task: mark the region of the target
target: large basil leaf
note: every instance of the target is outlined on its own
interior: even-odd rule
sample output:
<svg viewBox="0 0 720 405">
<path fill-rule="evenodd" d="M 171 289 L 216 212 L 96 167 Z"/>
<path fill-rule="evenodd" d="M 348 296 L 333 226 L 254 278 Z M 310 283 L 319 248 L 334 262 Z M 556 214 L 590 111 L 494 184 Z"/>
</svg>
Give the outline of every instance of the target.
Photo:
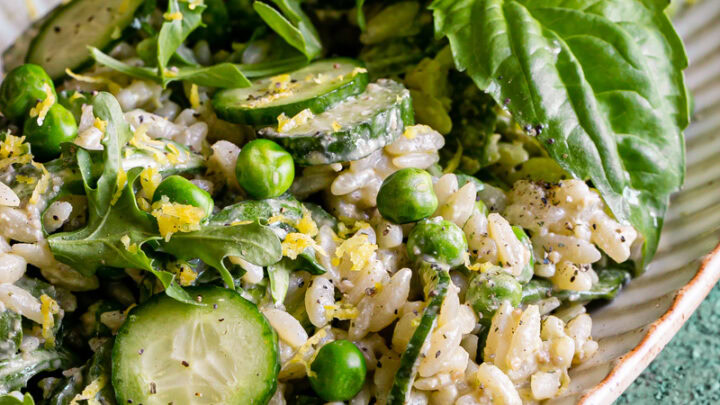
<svg viewBox="0 0 720 405">
<path fill-rule="evenodd" d="M 641 271 L 655 252 L 669 194 L 680 187 L 684 179 L 684 144 L 682 130 L 689 124 L 688 99 L 682 71 L 687 65 L 687 59 L 681 42 L 664 12 L 667 0 L 435 0 L 430 7 L 434 12 L 436 33 L 449 39 L 457 67 L 467 72 L 478 86 L 492 95 L 496 102 L 507 107 L 529 132 L 536 134 L 550 155 L 565 170 L 578 178 L 591 180 L 618 219 L 632 223 L 645 238 L 644 258 L 637 266 Z"/>
</svg>

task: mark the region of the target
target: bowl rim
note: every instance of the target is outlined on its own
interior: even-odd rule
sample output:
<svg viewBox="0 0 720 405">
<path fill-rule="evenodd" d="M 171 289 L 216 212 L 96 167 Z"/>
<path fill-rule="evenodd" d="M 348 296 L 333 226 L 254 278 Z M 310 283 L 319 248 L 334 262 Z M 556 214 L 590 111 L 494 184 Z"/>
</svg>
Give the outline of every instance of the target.
<svg viewBox="0 0 720 405">
<path fill-rule="evenodd" d="M 650 324 L 642 340 L 630 351 L 616 360 L 615 364 L 605 378 L 584 394 L 578 401 L 578 405 L 590 405 L 609 404 L 616 400 L 648 366 L 671 340 L 690 317 L 720 279 L 720 243 L 713 250 L 704 257 L 695 276 L 686 284 L 676 292 L 673 302 L 667 311 L 658 319 Z"/>
</svg>

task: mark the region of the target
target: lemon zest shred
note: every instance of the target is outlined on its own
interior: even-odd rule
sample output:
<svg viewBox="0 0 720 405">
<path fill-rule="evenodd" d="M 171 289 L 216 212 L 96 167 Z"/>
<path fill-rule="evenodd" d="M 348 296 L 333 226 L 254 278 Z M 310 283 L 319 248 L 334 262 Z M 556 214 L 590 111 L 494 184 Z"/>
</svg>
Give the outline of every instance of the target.
<svg viewBox="0 0 720 405">
<path fill-rule="evenodd" d="M 318 229 L 317 225 L 313 219 L 311 214 L 309 210 L 303 206 L 302 207 L 303 217 L 297 222 L 296 226 L 299 232 L 306 234 L 314 238 L 318 233 Z"/>
<path fill-rule="evenodd" d="M 469 255 L 465 252 L 464 260 L 464 264 L 467 269 L 471 271 L 478 271 L 482 273 L 486 272 L 495 266 L 489 262 L 479 262 L 471 263 Z"/>
<path fill-rule="evenodd" d="M 285 238 L 281 243 L 283 255 L 291 259 L 296 259 L 305 249 L 316 246 L 316 242 L 310 237 L 302 233 L 292 232 L 294 233 L 288 233 Z"/>
<path fill-rule="evenodd" d="M 192 84 L 190 88 L 189 102 L 190 102 L 192 108 L 197 111 L 201 108 L 200 101 L 200 99 L 198 87 L 196 84 Z"/>
<path fill-rule="evenodd" d="M 324 306 L 328 318 L 333 318 L 341 320 L 349 320 L 357 318 L 359 314 L 359 310 L 354 306 L 350 304 L 341 302 L 339 305 L 328 305 Z"/>
<path fill-rule="evenodd" d="M 204 0 L 184 0 L 188 2 L 188 8 L 191 10 L 195 10 L 196 7 L 204 4 Z"/>
<path fill-rule="evenodd" d="M 173 164 L 177 164 L 181 162 L 180 156 L 180 152 L 176 145 L 175 145 L 171 143 L 166 144 L 166 148 L 170 150 L 170 152 L 166 154 L 167 159 Z"/>
<path fill-rule="evenodd" d="M 157 168 L 151 167 L 146 167 L 140 174 L 140 181 L 142 189 L 144 196 L 148 199 L 152 199 L 155 192 L 162 180 L 162 176 L 159 172 Z"/>
<path fill-rule="evenodd" d="M 46 294 L 40 295 L 42 322 L 42 336 L 45 340 L 46 346 L 53 347 L 55 346 L 55 337 L 52 330 L 55 324 L 54 315 L 59 313 L 60 308 L 56 301 Z"/>
<path fill-rule="evenodd" d="M 43 164 L 35 162 L 31 162 L 33 166 L 42 171 L 42 175 L 38 181 L 32 193 L 31 197 L 28 201 L 30 205 L 34 205 L 38 203 L 42 194 L 46 192 L 50 184 L 51 176 Z"/>
<path fill-rule="evenodd" d="M 85 99 L 86 97 L 85 95 L 79 92 L 75 92 L 72 96 L 69 97 L 69 101 L 76 101 L 76 100 L 81 98 Z"/>
<path fill-rule="evenodd" d="M 163 14 L 163 18 L 167 21 L 172 21 L 181 20 L 183 19 L 183 15 L 181 12 L 177 11 L 172 13 L 167 12 Z"/>
<path fill-rule="evenodd" d="M 205 210 L 194 206 L 170 202 L 167 196 L 162 196 L 162 199 L 152 204 L 152 214 L 157 220 L 160 233 L 167 243 L 170 239 L 174 233 L 181 232 L 190 232 L 200 229 L 200 223 L 205 216 Z"/>
<path fill-rule="evenodd" d="M 366 73 L 369 71 L 365 68 L 361 67 L 356 67 L 352 70 L 351 74 L 353 78 L 354 77 L 362 73 Z"/>
<path fill-rule="evenodd" d="M 280 93 L 289 91 L 291 87 L 291 76 L 288 74 L 282 74 L 280 75 L 274 76 L 269 79 L 270 81 L 267 90 L 272 93 Z"/>
<path fill-rule="evenodd" d="M 368 235 L 361 233 L 357 233 L 342 243 L 336 248 L 335 255 L 336 258 L 340 259 L 347 253 L 352 264 L 351 270 L 358 271 L 366 267 L 370 262 L 374 253 L 375 253 L 378 248 L 377 244 L 370 243 Z"/>
<path fill-rule="evenodd" d="M 310 109 L 304 109 L 291 118 L 289 118 L 283 113 L 277 117 L 278 121 L 278 132 L 287 132 L 299 126 L 306 124 L 314 115 Z"/>
<path fill-rule="evenodd" d="M 13 164 L 23 164 L 30 163 L 32 160 L 32 155 L 27 154 L 25 155 L 19 156 L 15 156 L 0 160 L 0 170 Z"/>
<path fill-rule="evenodd" d="M 417 137 L 420 133 L 429 131 L 433 130 L 431 128 L 425 125 L 419 124 L 415 125 L 409 126 L 407 126 L 402 135 L 407 139 L 411 140 Z"/>
<path fill-rule="evenodd" d="M 279 223 L 285 223 L 291 225 L 295 225 L 294 221 L 284 216 L 285 215 L 277 214 L 279 215 L 274 215 L 267 219 L 268 224 Z"/>
<path fill-rule="evenodd" d="M 37 103 L 35 107 L 31 108 L 29 112 L 29 117 L 33 118 L 37 117 L 37 125 L 42 126 L 46 116 L 50 109 L 56 102 L 56 98 L 54 93 L 51 87 L 47 83 L 43 83 L 43 90 L 45 93 L 45 98 Z"/>
<path fill-rule="evenodd" d="M 298 349 L 294 355 L 283 366 L 294 363 L 298 363 L 304 366 L 308 377 L 316 374 L 309 368 L 317 352 L 316 350 L 312 352 L 310 351 L 319 346 L 319 343 L 328 335 L 329 325 L 319 330 L 304 343 Z"/>
<path fill-rule="evenodd" d="M 107 128 L 108 122 L 98 117 L 96 117 L 93 123 L 93 126 L 103 133 L 104 135 L 105 133 Z"/>
<path fill-rule="evenodd" d="M 107 85 L 109 90 L 115 95 L 121 88 L 119 84 L 108 78 L 100 75 L 95 76 L 91 76 L 79 74 L 73 72 L 69 68 L 65 68 L 65 73 L 72 78 L 76 80 L 81 82 L 99 84 L 103 84 Z"/>
<path fill-rule="evenodd" d="M 124 247 L 127 251 L 133 254 L 137 253 L 139 249 L 137 243 L 131 243 L 131 240 L 128 234 L 122 236 L 120 240 Z"/>
<path fill-rule="evenodd" d="M 105 375 L 101 375 L 94 380 L 88 385 L 84 388 L 82 392 L 76 395 L 71 401 L 69 405 L 79 405 L 81 401 L 87 401 L 88 405 L 98 405 L 101 403 L 95 399 L 96 395 L 107 385 L 107 378 Z"/>
<path fill-rule="evenodd" d="M 240 221 L 235 221 L 230 224 L 231 226 L 242 225 L 250 224 L 254 222 L 255 221 L 249 220 L 242 220 Z"/>
<path fill-rule="evenodd" d="M 128 317 L 127 316 L 131 310 L 137 306 L 137 304 L 133 303 L 127 307 L 123 312 L 123 316 L 126 317 Z"/>
<path fill-rule="evenodd" d="M 193 270 L 187 263 L 179 263 L 177 266 L 178 275 L 179 281 L 181 286 L 186 287 L 191 285 L 198 277 L 198 273 Z"/>
<path fill-rule="evenodd" d="M 17 181 L 21 183 L 28 184 L 34 184 L 37 182 L 37 178 L 31 176 L 17 175 L 16 178 Z"/>
<path fill-rule="evenodd" d="M 168 159 L 164 153 L 156 148 L 165 148 L 165 143 L 151 139 L 147 134 L 148 124 L 142 124 L 135 130 L 133 138 L 130 139 L 129 144 L 152 155 L 154 160 L 161 164 L 168 164 Z"/>
<path fill-rule="evenodd" d="M 24 146 L 25 136 L 20 136 L 20 137 L 9 134 L 7 134 L 4 141 L 0 144 L 0 159 L 3 159 L 14 156 L 20 156 L 26 154 L 26 149 Z"/>
<path fill-rule="evenodd" d="M 111 199 L 111 205 L 115 205 L 115 204 L 119 199 L 121 195 L 127 184 L 127 173 L 120 167 L 118 170 L 116 181 L 117 188 Z"/>
<path fill-rule="evenodd" d="M 151 206 L 148 200 L 142 197 L 137 197 L 136 201 L 138 206 L 142 211 L 149 212 L 151 211 Z"/>
</svg>

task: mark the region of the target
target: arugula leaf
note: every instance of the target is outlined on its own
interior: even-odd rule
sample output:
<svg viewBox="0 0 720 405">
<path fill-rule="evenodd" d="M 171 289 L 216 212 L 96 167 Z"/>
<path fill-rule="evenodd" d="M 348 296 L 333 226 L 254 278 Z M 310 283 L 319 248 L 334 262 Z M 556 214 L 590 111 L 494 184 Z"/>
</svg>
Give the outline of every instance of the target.
<svg viewBox="0 0 720 405">
<path fill-rule="evenodd" d="M 300 202 L 288 195 L 259 201 L 247 200 L 228 206 L 209 219 L 209 225 L 227 225 L 234 222 L 251 221 L 258 221 L 280 215 L 291 221 L 299 221 L 303 216 L 303 208 Z M 315 250 L 309 247 L 299 254 L 293 262 L 293 270 L 303 269 L 314 275 L 323 274 L 327 271 L 316 259 Z M 284 221 L 277 221 L 268 226 L 280 240 L 284 240 L 288 233 L 298 231 L 293 225 Z"/>
<path fill-rule="evenodd" d="M 129 126 L 125 120 L 120 106 L 116 99 L 109 93 L 102 92 L 93 98 L 92 104 L 94 115 L 107 123 L 102 143 L 104 147 L 103 154 L 103 170 L 101 175 L 94 184 L 91 174 L 92 162 L 89 152 L 83 149 L 78 149 L 77 154 L 78 164 L 82 176 L 90 210 L 99 216 L 103 216 L 109 208 L 111 200 L 118 187 L 118 173 L 121 166 L 121 151 L 123 147 L 133 136 Z"/>
<path fill-rule="evenodd" d="M 187 1 L 169 0 L 167 15 L 171 20 L 163 22 L 158 36 L 157 51 L 157 65 L 160 71 L 160 76 L 165 77 L 165 69 L 171 57 L 185 40 L 202 22 L 202 13 L 206 7 L 205 5 Z M 173 17 L 179 12 L 182 18 L 176 19 Z"/>
<path fill-rule="evenodd" d="M 96 62 L 126 75 L 140 79 L 151 80 L 157 82 L 161 82 L 161 79 L 157 73 L 157 69 L 155 68 L 133 66 L 118 60 L 94 47 L 90 46 L 88 48 L 92 57 Z"/>
<path fill-rule="evenodd" d="M 490 93 L 498 104 L 507 106 L 515 119 L 530 131 L 535 132 L 548 153 L 563 169 L 577 178 L 591 180 L 617 218 L 632 223 L 644 237 L 643 260 L 636 264 L 640 273 L 654 254 L 670 194 L 682 185 L 684 178 L 684 145 L 682 131 L 689 122 L 688 98 L 682 72 L 687 66 L 687 59 L 681 42 L 664 12 L 668 2 L 664 0 L 575 0 L 435 0 L 429 8 L 433 9 L 436 34 L 449 39 L 457 68 L 467 72 L 479 88 Z"/>
<path fill-rule="evenodd" d="M 112 57 L 93 47 L 89 47 L 92 56 L 97 63 L 104 65 L 129 76 L 147 80 L 151 80 L 160 83 L 165 87 L 170 83 L 176 81 L 186 81 L 203 86 L 219 88 L 227 88 L 250 87 L 250 82 L 240 70 L 238 65 L 227 63 L 223 63 L 207 67 L 199 66 L 184 66 L 166 70 L 164 76 L 159 75 L 156 68 L 140 67 L 133 66 Z"/>
<path fill-rule="evenodd" d="M 308 60 L 312 60 L 320 54 L 322 50 L 322 46 L 320 42 L 318 33 L 309 18 L 302 10 L 298 0 L 271 0 L 280 10 L 279 11 L 265 3 L 256 0 L 253 4 L 254 9 L 269 26 L 289 44 L 304 54 Z"/>
<path fill-rule="evenodd" d="M 231 63 L 223 63 L 207 67 L 195 67 L 189 66 L 177 68 L 177 71 L 172 71 L 172 77 L 168 72 L 164 78 L 163 86 L 172 81 L 187 81 L 202 86 L 221 88 L 232 88 L 249 87 L 251 83 L 236 65 Z"/>
<path fill-rule="evenodd" d="M 170 240 L 161 245 L 162 251 L 171 254 L 181 260 L 188 260 L 197 258 L 219 271 L 228 288 L 233 288 L 234 284 L 232 276 L 224 263 L 224 259 L 229 256 L 238 256 L 251 263 L 261 266 L 266 266 L 278 262 L 282 257 L 282 251 L 279 239 L 270 228 L 257 222 L 227 226 L 221 225 L 207 225 L 197 231 L 173 234 Z"/>
<path fill-rule="evenodd" d="M 85 227 L 71 232 L 56 233 L 48 237 L 49 246 L 56 259 L 71 266 L 85 276 L 91 276 L 102 266 L 125 268 L 137 268 L 152 272 L 162 283 L 168 295 L 183 302 L 196 303 L 174 280 L 175 276 L 171 273 L 155 269 L 151 260 L 142 249 L 143 244 L 151 240 L 161 239 L 155 220 L 152 216 L 138 208 L 133 189 L 142 168 L 135 168 L 127 173 L 127 181 L 119 188 L 118 177 L 121 166 L 121 151 L 132 135 L 116 99 L 108 93 L 100 92 L 92 101 L 94 115 L 107 122 L 103 145 L 103 166 L 101 175 L 95 180 L 93 174 L 93 162 L 90 152 L 83 149 L 77 148 L 76 156 L 88 202 L 89 217 Z M 116 203 L 111 204 L 116 193 L 120 193 Z"/>
<path fill-rule="evenodd" d="M 86 226 L 76 231 L 53 234 L 48 239 L 52 252 L 58 260 L 67 264 L 76 269 L 84 275 L 91 276 L 102 266 L 123 268 L 130 267 L 153 271 L 152 261 L 141 248 L 146 241 L 160 239 L 154 218 L 137 207 L 132 187 L 137 180 L 142 169 L 134 168 L 128 175 L 128 183 L 131 187 L 125 187 L 118 201 L 101 216 L 91 212 Z M 127 246 L 135 246 L 131 249 L 126 248 L 122 240 L 126 236 Z"/>
</svg>

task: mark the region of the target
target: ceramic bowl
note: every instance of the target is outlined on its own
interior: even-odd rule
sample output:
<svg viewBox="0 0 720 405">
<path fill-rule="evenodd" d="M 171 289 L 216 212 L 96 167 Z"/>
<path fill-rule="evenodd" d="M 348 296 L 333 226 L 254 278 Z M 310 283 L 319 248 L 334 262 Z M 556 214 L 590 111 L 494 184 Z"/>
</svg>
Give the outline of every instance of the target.
<svg viewBox="0 0 720 405">
<path fill-rule="evenodd" d="M 656 257 L 645 274 L 633 280 L 612 303 L 592 312 L 594 338 L 598 340 L 600 350 L 591 360 L 572 370 L 572 385 L 562 398 L 554 400 L 552 404 L 610 404 L 618 397 L 661 351 L 706 296 L 720 277 L 720 246 L 716 246 L 720 238 L 720 22 L 720 0 L 706 0 L 678 12 L 675 24 L 686 45 L 691 64 L 686 73 L 688 85 L 695 99 L 695 111 L 693 122 L 686 132 L 687 156 L 687 174 L 684 189 L 673 196 Z M 5 49 L 33 21 L 26 5 L 34 5 L 34 15 L 42 16 L 60 0 L 0 0 L 0 49 Z"/>
</svg>

